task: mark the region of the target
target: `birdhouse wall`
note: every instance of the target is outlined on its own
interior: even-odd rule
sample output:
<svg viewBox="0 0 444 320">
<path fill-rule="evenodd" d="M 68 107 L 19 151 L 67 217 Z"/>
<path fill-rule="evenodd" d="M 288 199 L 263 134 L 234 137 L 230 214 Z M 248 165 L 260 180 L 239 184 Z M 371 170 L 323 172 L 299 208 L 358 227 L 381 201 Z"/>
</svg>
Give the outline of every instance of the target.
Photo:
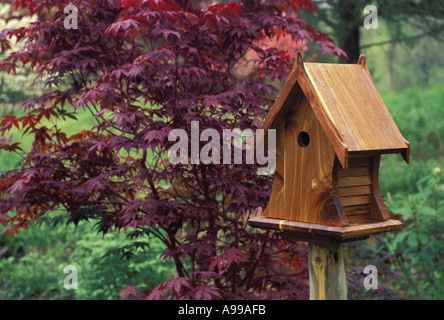
<svg viewBox="0 0 444 320">
<path fill-rule="evenodd" d="M 301 94 L 294 105 L 289 109 L 277 130 L 277 168 L 272 192 L 269 203 L 264 213 L 265 217 L 313 223 L 323 223 L 321 212 L 327 200 L 331 198 L 334 190 L 332 173 L 335 159 L 335 153 L 328 139 L 320 125 L 307 99 Z"/>
<path fill-rule="evenodd" d="M 284 216 L 284 152 L 285 136 L 284 138 L 285 130 L 285 124 L 283 121 L 276 131 L 276 165 L 271 196 L 268 204 L 264 214 L 267 217 L 276 218 L 280 218 Z"/>
<path fill-rule="evenodd" d="M 380 221 L 384 221 L 388 219 L 388 215 L 379 192 L 379 172 L 380 154 L 368 156 L 359 156 L 355 157 L 351 156 L 349 160 L 349 169 L 343 170 L 342 166 L 336 161 L 333 175 L 334 177 L 335 193 L 339 198 L 344 210 L 346 217 L 350 224 L 366 223 L 372 220 Z"/>
<path fill-rule="evenodd" d="M 348 170 L 343 170 L 342 166 L 337 164 L 337 194 L 340 200 L 347 218 L 351 223 L 356 222 L 361 222 L 370 220 L 372 187 L 372 162 L 370 157 L 350 159 Z"/>
</svg>

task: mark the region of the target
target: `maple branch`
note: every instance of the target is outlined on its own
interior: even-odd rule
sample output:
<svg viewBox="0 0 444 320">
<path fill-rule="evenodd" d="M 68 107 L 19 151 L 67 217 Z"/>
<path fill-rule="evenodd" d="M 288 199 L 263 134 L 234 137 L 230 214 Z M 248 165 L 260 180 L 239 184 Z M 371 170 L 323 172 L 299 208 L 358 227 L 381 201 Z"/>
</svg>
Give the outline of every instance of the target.
<svg viewBox="0 0 444 320">
<path fill-rule="evenodd" d="M 174 235 L 171 231 L 165 230 L 168 234 L 168 238 L 165 244 L 171 252 L 175 252 L 172 256 L 175 264 L 177 273 L 181 277 L 190 277 L 181 260 L 179 252 L 177 250 L 176 242 L 178 242 Z"/>
</svg>

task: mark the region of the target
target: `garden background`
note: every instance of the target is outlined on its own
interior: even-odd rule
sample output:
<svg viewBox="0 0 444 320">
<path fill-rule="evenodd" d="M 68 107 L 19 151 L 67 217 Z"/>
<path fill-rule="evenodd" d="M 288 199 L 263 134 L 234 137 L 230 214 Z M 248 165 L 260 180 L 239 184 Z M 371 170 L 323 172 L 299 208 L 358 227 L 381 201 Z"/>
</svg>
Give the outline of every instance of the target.
<svg viewBox="0 0 444 320">
<path fill-rule="evenodd" d="M 345 257 L 350 299 L 444 299 L 444 82 L 444 63 L 442 57 L 444 46 L 444 4 L 440 1 L 392 1 L 393 9 L 378 5 L 379 1 L 352 1 L 355 21 L 341 18 L 346 1 L 314 1 L 320 11 L 312 13 L 300 13 L 303 18 L 318 29 L 332 36 L 338 46 L 347 52 L 349 46 L 342 33 L 348 28 L 357 28 L 359 35 L 359 51 L 366 55 L 368 66 L 376 85 L 400 130 L 411 146 L 411 164 L 406 166 L 400 156 L 386 155 L 382 157 L 380 179 L 381 192 L 388 207 L 395 213 L 401 214 L 406 226 L 400 232 L 372 237 L 367 240 L 346 245 Z M 156 238 L 150 239 L 150 247 L 133 250 L 132 241 L 124 232 L 109 232 L 104 235 L 97 233 L 93 221 L 80 221 L 77 226 L 72 224 L 66 225 L 67 216 L 55 225 L 48 225 L 42 218 L 30 228 L 11 238 L 0 234 L 0 299 L 120 299 L 119 291 L 130 284 L 140 287 L 154 288 L 160 283 L 178 276 L 171 260 L 160 258 L 163 246 Z M 23 115 L 21 102 L 44 92 L 43 87 L 31 86 L 34 76 L 32 70 L 23 70 L 16 74 L 0 73 L 0 115 Z M 95 121 L 90 113 L 79 110 L 74 114 L 67 114 L 64 125 L 66 133 L 72 134 L 91 127 Z M 370 264 L 378 266 L 380 287 L 377 291 L 367 291 L 362 288 L 363 268 Z M 79 287 L 76 291 L 63 289 L 64 269 L 68 264 L 78 266 Z M 365 4 L 374 4 L 378 10 L 378 28 L 365 30 L 363 24 Z M 2 172 L 15 169 L 21 159 L 19 155 L 0 151 L 0 168 Z M 14 19 L 7 21 L 10 4 L 4 3 L 0 5 L 0 23 L 1 29 L 30 21 Z M 14 139 L 23 139 L 22 148 L 31 146 L 32 139 L 15 128 L 10 131 Z M 321 56 L 310 48 L 306 54 L 316 61 L 338 61 L 335 57 Z M 125 253 L 124 258 L 114 253 Z M 282 44 L 292 47 L 287 41 Z M 61 212 L 54 212 L 55 217 Z"/>
</svg>

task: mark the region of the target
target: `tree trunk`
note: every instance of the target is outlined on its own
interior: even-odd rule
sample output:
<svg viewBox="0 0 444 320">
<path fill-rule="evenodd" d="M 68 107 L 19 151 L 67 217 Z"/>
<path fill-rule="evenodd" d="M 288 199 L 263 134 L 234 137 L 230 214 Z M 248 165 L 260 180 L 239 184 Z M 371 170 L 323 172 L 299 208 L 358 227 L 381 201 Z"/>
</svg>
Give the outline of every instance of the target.
<svg viewBox="0 0 444 320">
<path fill-rule="evenodd" d="M 338 30 L 336 30 L 338 37 L 339 47 L 347 53 L 348 58 L 341 58 L 340 63 L 357 63 L 360 53 L 360 28 L 363 23 L 362 13 L 363 7 L 360 5 L 361 1 L 349 0 L 339 0 L 337 4 L 337 12 L 339 15 Z"/>
</svg>

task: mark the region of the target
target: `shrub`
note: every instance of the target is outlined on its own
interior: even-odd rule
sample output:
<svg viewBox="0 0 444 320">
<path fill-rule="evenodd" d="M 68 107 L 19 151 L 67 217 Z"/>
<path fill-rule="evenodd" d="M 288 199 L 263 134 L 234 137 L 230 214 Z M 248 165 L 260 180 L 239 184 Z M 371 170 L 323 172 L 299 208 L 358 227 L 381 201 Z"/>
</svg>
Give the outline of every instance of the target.
<svg viewBox="0 0 444 320">
<path fill-rule="evenodd" d="M 13 235 L 50 211 L 62 207 L 69 215 L 69 222 L 76 224 L 85 219 L 97 219 L 100 232 L 106 233 L 110 228 L 133 231 L 134 244 L 119 251 L 128 256 L 133 248 L 147 245 L 142 239 L 158 238 L 164 246 L 162 257 L 174 262 L 177 276 L 153 289 L 136 289 L 130 286 L 121 292 L 123 297 L 150 298 L 306 298 L 305 269 L 299 266 L 299 250 L 287 251 L 295 246 L 271 232 L 253 232 L 245 226 L 248 216 L 264 207 L 270 192 L 270 178 L 256 175 L 257 165 L 169 164 L 166 155 L 171 144 L 167 137 L 172 129 L 184 129 L 190 137 L 192 121 L 199 121 L 200 132 L 211 127 L 221 133 L 223 129 L 258 129 L 275 96 L 277 83 L 287 76 L 291 63 L 288 52 L 271 47 L 260 47 L 261 41 L 280 34 L 290 35 L 298 43 L 317 43 L 324 54 L 343 54 L 328 37 L 287 12 L 316 9 L 311 1 L 243 1 L 208 5 L 200 1 L 84 0 L 71 1 L 78 9 L 78 29 L 64 29 L 64 1 L 14 0 L 15 9 L 28 9 L 31 14 L 47 12 L 48 21 L 32 23 L 28 28 L 2 30 L 0 34 L 0 47 L 8 47 L 11 37 L 16 37 L 23 46 L 0 64 L 1 68 L 10 72 L 25 65 L 31 66 L 51 92 L 23 103 L 28 113 L 22 117 L 4 115 L 0 129 L 5 135 L 13 126 L 33 136 L 33 143 L 19 170 L 6 173 L 0 182 L 0 221 L 7 226 L 6 233 Z M 91 111 L 98 123 L 92 129 L 69 135 L 58 124 L 57 119 L 73 116 L 82 109 Z M 20 153 L 20 146 L 3 138 L 0 149 Z M 251 69 L 240 69 L 248 52 L 254 52 L 256 58 Z M 50 124 L 41 124 L 44 118 L 52 120 Z"/>
<path fill-rule="evenodd" d="M 44 221 L 55 221 L 55 215 L 31 227 L 28 232 L 22 232 L 13 239 L 2 236 L 0 240 L 2 254 L 0 258 L 0 298 L 5 299 L 97 299 L 105 300 L 118 299 L 118 293 L 121 288 L 130 283 L 147 288 L 153 288 L 173 275 L 173 264 L 164 262 L 158 259 L 162 251 L 162 244 L 156 239 L 150 240 L 150 247 L 143 251 L 137 250 L 130 262 L 114 254 L 117 248 L 131 245 L 132 241 L 122 233 L 110 232 L 103 237 L 95 232 L 87 222 L 81 222 L 76 228 L 72 225 L 66 225 L 67 216 L 61 217 L 57 226 L 47 226 Z M 77 268 L 77 280 L 78 288 L 74 290 L 68 290 L 64 288 L 64 280 L 67 275 L 63 269 L 70 264 Z"/>
<path fill-rule="evenodd" d="M 444 237 L 442 231 L 444 227 L 444 175 L 440 167 L 436 168 L 417 182 L 418 192 L 409 195 L 401 194 L 393 196 L 389 195 L 387 201 L 388 206 L 401 215 L 405 221 L 405 226 L 401 231 L 383 237 L 383 247 L 396 257 L 395 269 L 404 275 L 397 283 L 397 289 L 408 297 L 419 299 L 444 299 L 444 292 L 442 284 L 444 280 L 443 266 L 444 260 Z"/>
</svg>

